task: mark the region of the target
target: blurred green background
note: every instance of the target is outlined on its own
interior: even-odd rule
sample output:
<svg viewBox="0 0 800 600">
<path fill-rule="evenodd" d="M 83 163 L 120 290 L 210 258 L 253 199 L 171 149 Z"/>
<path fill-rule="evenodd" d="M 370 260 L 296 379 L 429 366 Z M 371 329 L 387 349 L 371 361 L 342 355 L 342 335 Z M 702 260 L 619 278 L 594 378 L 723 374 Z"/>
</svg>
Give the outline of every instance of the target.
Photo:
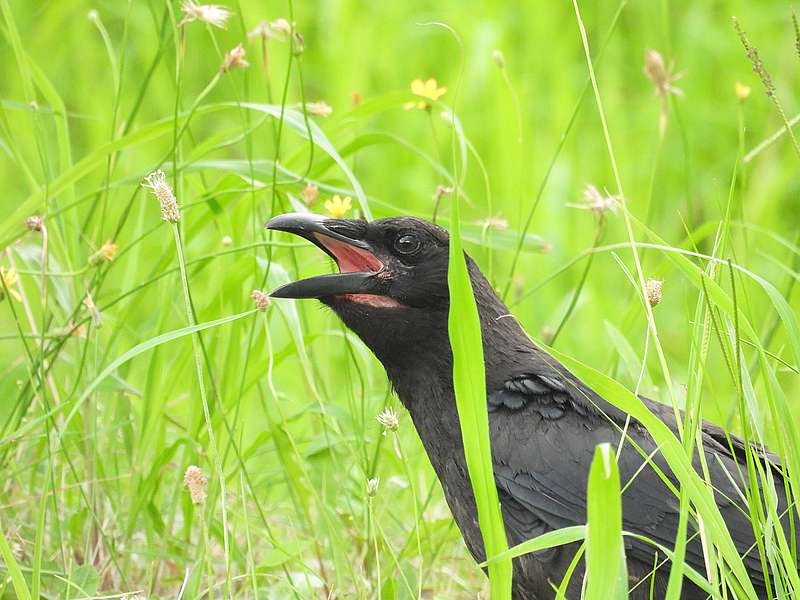
<svg viewBox="0 0 800 600">
<path fill-rule="evenodd" d="M 194 21 L 179 29 L 181 3 L 0 0 L 0 178 L 3 182 L 0 266 L 18 271 L 23 301 L 7 296 L 0 304 L 0 528 L 25 580 L 48 598 L 140 591 L 148 597 L 200 596 L 319 597 L 471 597 L 486 584 L 463 546 L 418 439 L 375 358 L 316 302 L 283 302 L 202 331 L 204 380 L 226 488 L 222 498 L 204 418 L 190 336 L 156 345 L 158 335 L 187 327 L 174 239 L 140 180 L 159 166 L 166 171 L 184 211 L 180 225 L 197 321 L 203 323 L 252 310 L 251 290 L 332 268 L 319 250 L 286 237 L 268 238 L 260 227 L 273 214 L 302 207 L 301 191 L 312 180 L 321 190 L 309 209 L 322 213 L 332 193 L 351 196 L 358 215 L 357 193 L 330 153 L 347 166 L 364 189 L 373 217 L 408 213 L 431 218 L 437 189 L 461 178 L 466 246 L 533 337 L 547 344 L 568 313 L 554 346 L 634 387 L 644 353 L 646 320 L 621 263 L 632 265 L 622 215 L 579 209 L 586 184 L 617 194 L 572 3 L 564 2 L 232 2 L 225 30 Z M 796 112 L 797 64 L 789 3 L 681 2 L 581 2 L 628 209 L 669 245 L 709 254 L 730 199 L 730 244 L 724 256 L 771 281 L 798 308 L 792 290 L 797 268 L 798 159 L 786 135 L 745 162 L 742 157 L 782 127 L 782 119 L 754 73 L 730 20 L 735 14 L 762 57 L 787 116 Z M 656 318 L 677 390 L 687 383 L 696 293 L 662 251 L 643 250 L 645 275 L 666 282 Z M 703 379 L 703 416 L 737 430 L 734 389 L 718 347 L 713 347 Z M 784 359 L 786 338 L 764 293 L 742 280 L 739 301 L 771 352 Z M 659 96 L 643 70 L 647 49 L 659 51 L 682 93 Z M 412 80 L 432 78 L 448 90 L 429 110 L 404 110 Z M 183 486 L 184 470 L 194 463 L 211 479 L 206 503 L 193 506 Z M 285 39 L 248 36 L 260 21 L 292 20 L 304 43 Z M 332 106 L 330 117 L 308 116 L 323 131 L 311 153 L 301 111 L 303 100 Z M 664 384 L 654 353 L 649 354 L 640 391 L 662 400 Z M 41 278 L 42 234 L 24 229 L 23 218 L 44 214 L 48 237 L 43 304 Z M 401 413 L 397 442 L 374 419 L 387 402 Z M 242 42 L 250 67 L 221 73 L 223 54 Z M 537 206 L 512 280 L 509 276 L 517 243 L 533 206 Z M 789 399 L 797 393 L 797 377 L 779 364 L 778 375 Z M 100 378 L 101 371 L 139 343 L 152 345 Z M 119 248 L 112 261 L 91 258 L 107 240 Z M 453 111 L 464 132 L 453 143 L 454 129 L 442 112 Z M 379 493 L 368 500 L 365 481 L 380 477 Z M 443 195 L 438 218 L 446 225 L 451 195 Z M 587 272 L 587 249 L 622 243 L 597 253 Z M 452 154 L 461 142 L 468 148 L 466 166 Z M 99 309 L 100 320 L 82 303 L 88 292 Z M 287 123 L 274 120 L 285 94 Z M 746 99 L 736 94 L 736 82 L 752 89 Z M 3 572 L 5 598 L 16 594 Z M 654 242 L 638 227 L 637 240 Z M 275 156 L 281 167 L 272 186 Z"/>
</svg>

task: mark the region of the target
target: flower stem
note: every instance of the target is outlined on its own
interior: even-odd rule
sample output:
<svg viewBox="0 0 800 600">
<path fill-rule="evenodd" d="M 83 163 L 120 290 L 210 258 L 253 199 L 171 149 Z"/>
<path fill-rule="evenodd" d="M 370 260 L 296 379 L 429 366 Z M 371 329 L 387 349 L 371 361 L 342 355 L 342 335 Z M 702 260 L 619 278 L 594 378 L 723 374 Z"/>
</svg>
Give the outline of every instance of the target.
<svg viewBox="0 0 800 600">
<path fill-rule="evenodd" d="M 220 497 L 224 550 L 226 565 L 226 593 L 228 597 L 232 598 L 232 583 L 230 575 L 230 560 L 228 538 L 227 516 L 225 501 L 226 494 L 225 487 L 225 478 L 217 447 L 216 440 L 211 420 L 204 380 L 201 351 L 199 341 L 199 331 L 192 335 L 192 342 L 199 389 L 209 441 L 211 454 L 220 486 Z M 192 310 L 190 293 L 181 239 L 177 223 L 171 223 L 179 264 L 186 313 L 190 327 L 197 324 Z"/>
</svg>

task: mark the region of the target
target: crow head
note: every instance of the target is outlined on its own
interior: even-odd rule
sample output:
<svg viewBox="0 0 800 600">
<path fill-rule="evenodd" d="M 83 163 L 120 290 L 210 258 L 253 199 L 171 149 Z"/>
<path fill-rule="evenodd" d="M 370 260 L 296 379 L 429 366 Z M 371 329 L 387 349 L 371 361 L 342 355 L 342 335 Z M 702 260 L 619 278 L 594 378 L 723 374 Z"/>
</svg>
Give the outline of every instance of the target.
<svg viewBox="0 0 800 600">
<path fill-rule="evenodd" d="M 447 317 L 449 298 L 447 278 L 449 237 L 446 231 L 432 223 L 410 216 L 392 217 L 369 222 L 358 220 L 328 218 L 308 213 L 289 213 L 271 219 L 265 226 L 269 229 L 284 231 L 304 237 L 319 247 L 336 261 L 340 272 L 313 277 L 288 284 L 276 289 L 271 295 L 278 298 L 317 298 L 332 308 L 346 324 L 358 334 L 385 364 L 402 360 L 412 346 L 420 353 L 422 341 L 447 343 Z"/>
</svg>

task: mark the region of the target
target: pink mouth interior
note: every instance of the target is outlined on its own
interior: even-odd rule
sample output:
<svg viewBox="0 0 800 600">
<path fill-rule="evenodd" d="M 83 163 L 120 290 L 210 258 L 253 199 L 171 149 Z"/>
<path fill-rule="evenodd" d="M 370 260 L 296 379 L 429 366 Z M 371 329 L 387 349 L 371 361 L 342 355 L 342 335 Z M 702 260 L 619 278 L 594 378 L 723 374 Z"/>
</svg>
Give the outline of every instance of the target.
<svg viewBox="0 0 800 600">
<path fill-rule="evenodd" d="M 383 269 L 384 264 L 370 252 L 343 242 L 328 236 L 320 234 L 315 234 L 318 239 L 336 258 L 341 273 L 358 272 L 370 272 L 377 273 Z"/>
<path fill-rule="evenodd" d="M 383 263 L 369 251 L 353 246 L 326 235 L 320 234 L 314 234 L 317 238 L 335 257 L 341 273 L 356 272 L 366 272 L 379 273 L 384 267 Z M 403 305 L 389 296 L 363 294 L 343 294 L 342 297 L 352 302 L 378 308 L 399 308 Z"/>
</svg>

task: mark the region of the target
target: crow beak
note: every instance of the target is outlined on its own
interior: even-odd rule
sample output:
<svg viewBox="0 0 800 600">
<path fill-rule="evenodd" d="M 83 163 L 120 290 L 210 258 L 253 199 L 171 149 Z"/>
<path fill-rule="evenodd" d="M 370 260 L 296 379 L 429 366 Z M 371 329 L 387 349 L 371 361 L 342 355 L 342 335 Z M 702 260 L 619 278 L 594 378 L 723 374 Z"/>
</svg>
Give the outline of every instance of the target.
<svg viewBox="0 0 800 600">
<path fill-rule="evenodd" d="M 363 240 L 344 235 L 339 231 L 350 231 L 345 220 L 331 219 L 311 213 L 288 213 L 273 218 L 265 225 L 266 229 L 288 232 L 302 237 L 312 242 L 335 260 L 341 273 L 317 276 L 287 284 L 273 291 L 270 296 L 281 298 L 320 298 L 348 294 L 357 294 L 380 295 L 384 293 L 384 283 L 377 275 L 384 271 L 384 263 L 377 258 L 371 246 Z M 336 228 L 337 223 L 346 226 Z"/>
</svg>

